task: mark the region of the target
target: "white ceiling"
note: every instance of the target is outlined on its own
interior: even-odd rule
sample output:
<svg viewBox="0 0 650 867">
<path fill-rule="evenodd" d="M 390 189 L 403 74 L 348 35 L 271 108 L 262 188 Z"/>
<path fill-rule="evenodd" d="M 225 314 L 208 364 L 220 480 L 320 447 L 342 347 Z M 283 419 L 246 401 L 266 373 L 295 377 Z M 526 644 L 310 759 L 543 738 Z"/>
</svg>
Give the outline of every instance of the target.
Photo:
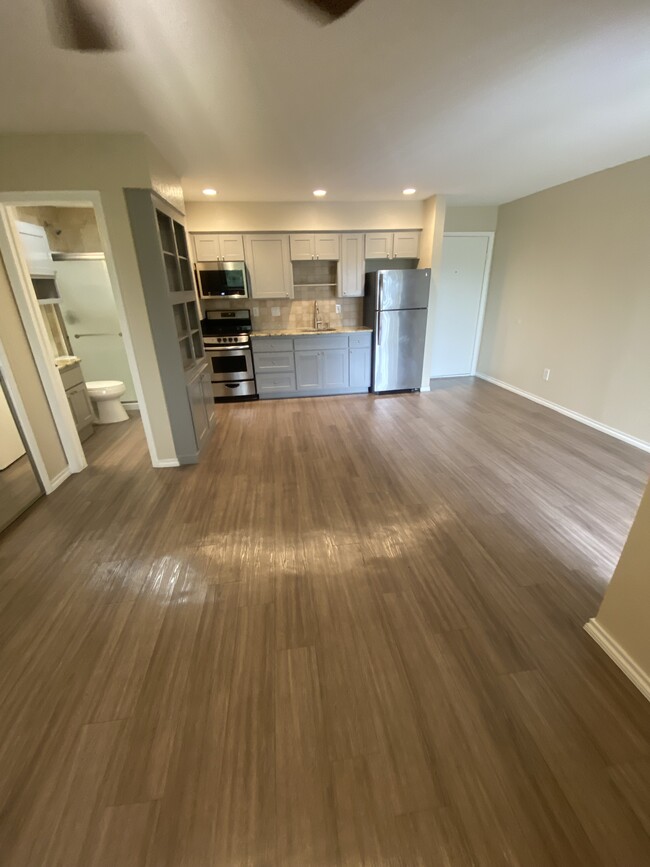
<svg viewBox="0 0 650 867">
<path fill-rule="evenodd" d="M 52 47 L 43 0 L 3 3 L 0 13 L 0 130 L 7 132 L 145 131 L 182 176 L 187 199 L 200 199 L 203 186 L 215 186 L 224 200 L 291 201 L 310 199 L 312 189 L 323 186 L 336 201 L 400 199 L 402 187 L 415 186 L 420 198 L 440 192 L 456 203 L 500 203 L 649 153 L 650 144 L 650 2 L 640 0 L 365 0 L 341 21 L 322 27 L 287 0 L 108 0 L 128 47 L 111 55 L 81 55 Z"/>
</svg>

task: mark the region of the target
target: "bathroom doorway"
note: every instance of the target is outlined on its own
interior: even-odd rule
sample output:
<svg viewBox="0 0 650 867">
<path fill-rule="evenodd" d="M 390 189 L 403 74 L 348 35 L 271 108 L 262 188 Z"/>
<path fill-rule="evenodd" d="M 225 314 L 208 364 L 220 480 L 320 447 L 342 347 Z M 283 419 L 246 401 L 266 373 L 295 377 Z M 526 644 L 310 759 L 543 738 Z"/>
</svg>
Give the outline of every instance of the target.
<svg viewBox="0 0 650 867">
<path fill-rule="evenodd" d="M 2 375 L 0 373 L 0 533 L 33 504 L 43 493 L 41 486 L 15 415 Z"/>
<path fill-rule="evenodd" d="M 7 211 L 14 228 L 15 251 L 21 261 L 22 274 L 30 276 L 24 291 L 33 296 L 27 310 L 34 321 L 34 332 L 38 332 L 58 373 L 81 447 L 79 468 L 101 462 L 104 445 L 108 449 L 127 428 L 138 427 L 138 434 L 144 441 L 137 387 L 137 374 L 125 341 L 124 317 L 118 308 L 118 295 L 93 204 L 89 202 L 29 203 L 12 205 Z M 68 417 L 59 426 L 60 434 L 74 440 Z"/>
</svg>

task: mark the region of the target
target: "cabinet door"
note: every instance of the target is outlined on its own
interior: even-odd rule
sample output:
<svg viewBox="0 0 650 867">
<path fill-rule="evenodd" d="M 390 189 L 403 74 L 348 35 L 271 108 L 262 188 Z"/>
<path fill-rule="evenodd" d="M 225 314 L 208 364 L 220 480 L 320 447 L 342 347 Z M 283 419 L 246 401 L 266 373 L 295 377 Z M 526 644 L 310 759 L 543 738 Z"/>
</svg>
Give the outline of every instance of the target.
<svg viewBox="0 0 650 867">
<path fill-rule="evenodd" d="M 234 235 L 222 234 L 219 236 L 220 254 L 224 261 L 243 261 L 245 257 L 244 252 L 243 235 Z"/>
<path fill-rule="evenodd" d="M 365 267 L 364 240 L 363 234 L 343 234 L 341 238 L 340 295 L 348 297 L 363 296 L 364 292 Z"/>
<path fill-rule="evenodd" d="M 75 423 L 76 427 L 78 431 L 88 426 L 93 424 L 94 417 L 90 401 L 85 384 L 82 383 L 71 388 L 66 393 Z"/>
<path fill-rule="evenodd" d="M 212 388 L 211 373 L 209 369 L 201 376 L 202 394 L 208 422 L 208 426 L 210 429 L 214 427 L 216 421 L 214 397 Z"/>
<path fill-rule="evenodd" d="M 296 261 L 311 260 L 315 258 L 314 239 L 314 234 L 300 233 L 302 234 L 290 234 L 290 253 L 292 261 Z"/>
<path fill-rule="evenodd" d="M 349 383 L 351 388 L 369 388 L 371 380 L 371 373 L 370 369 L 371 353 L 370 347 L 355 347 L 349 349 L 349 373 L 350 381 Z"/>
<path fill-rule="evenodd" d="M 198 234 L 194 236 L 194 241 L 196 257 L 196 261 L 200 262 L 205 261 L 218 261 L 221 255 L 219 239 L 219 235 L 211 234 L 200 235 Z"/>
<path fill-rule="evenodd" d="M 393 258 L 411 258 L 415 259 L 419 258 L 419 252 L 420 232 L 396 232 L 394 235 Z"/>
<path fill-rule="evenodd" d="M 54 275 L 55 270 L 45 228 L 21 221 L 16 222 L 25 257 L 29 267 L 30 274 Z"/>
<path fill-rule="evenodd" d="M 251 283 L 251 295 L 255 298 L 293 298 L 293 292 L 292 271 L 288 235 L 250 235 L 245 238 L 246 262 L 250 273 Z"/>
<path fill-rule="evenodd" d="M 389 259 L 393 257 L 393 242 L 394 238 L 393 233 L 380 233 L 367 233 L 365 236 L 365 259 Z"/>
<path fill-rule="evenodd" d="M 188 385 L 188 393 L 197 446 L 199 450 L 206 440 L 210 427 L 206 405 L 202 376 L 199 376 Z"/>
<path fill-rule="evenodd" d="M 322 352 L 323 385 L 325 389 L 330 389 L 347 388 L 349 384 L 349 358 L 347 349 L 330 349 Z"/>
<path fill-rule="evenodd" d="M 314 250 L 316 259 L 321 260 L 338 261 L 340 257 L 340 235 L 336 234 L 316 234 L 314 237 Z"/>
<path fill-rule="evenodd" d="M 305 350 L 295 352 L 296 382 L 297 390 L 312 390 L 321 388 L 323 384 L 322 363 L 323 353 L 319 351 Z"/>
</svg>

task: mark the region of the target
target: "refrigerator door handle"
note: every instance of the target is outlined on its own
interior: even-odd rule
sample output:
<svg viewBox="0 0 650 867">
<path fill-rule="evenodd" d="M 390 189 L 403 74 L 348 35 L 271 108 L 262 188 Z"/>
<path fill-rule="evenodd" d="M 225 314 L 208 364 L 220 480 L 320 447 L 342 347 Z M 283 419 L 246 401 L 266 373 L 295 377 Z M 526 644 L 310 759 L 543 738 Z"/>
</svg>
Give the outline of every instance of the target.
<svg viewBox="0 0 650 867">
<path fill-rule="evenodd" d="M 379 346 L 381 345 L 381 313 L 378 313 L 377 318 L 377 326 L 376 345 Z"/>
</svg>

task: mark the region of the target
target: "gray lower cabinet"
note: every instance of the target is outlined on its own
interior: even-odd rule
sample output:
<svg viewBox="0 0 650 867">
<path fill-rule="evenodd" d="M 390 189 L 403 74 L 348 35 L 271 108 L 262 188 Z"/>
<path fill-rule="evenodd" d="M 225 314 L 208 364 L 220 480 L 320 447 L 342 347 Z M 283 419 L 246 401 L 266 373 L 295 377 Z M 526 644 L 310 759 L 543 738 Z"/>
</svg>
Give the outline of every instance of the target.
<svg viewBox="0 0 650 867">
<path fill-rule="evenodd" d="M 211 375 L 209 369 L 205 369 L 189 382 L 187 388 L 193 423 L 199 449 L 203 446 L 214 424 L 214 401 L 212 395 Z"/>
<path fill-rule="evenodd" d="M 81 369 L 78 363 L 61 371 L 61 377 L 77 431 L 82 442 L 94 433 L 94 414 Z"/>
<path fill-rule="evenodd" d="M 295 353 L 296 381 L 296 386 L 297 390 L 313 390 L 322 388 L 323 384 L 321 359 L 323 352 L 319 351 L 300 350 Z"/>
<path fill-rule="evenodd" d="M 259 398 L 295 397 L 368 392 L 371 380 L 370 366 L 372 333 L 364 331 L 329 334 L 318 334 L 300 335 L 293 338 L 253 337 L 253 352 Z"/>
</svg>

